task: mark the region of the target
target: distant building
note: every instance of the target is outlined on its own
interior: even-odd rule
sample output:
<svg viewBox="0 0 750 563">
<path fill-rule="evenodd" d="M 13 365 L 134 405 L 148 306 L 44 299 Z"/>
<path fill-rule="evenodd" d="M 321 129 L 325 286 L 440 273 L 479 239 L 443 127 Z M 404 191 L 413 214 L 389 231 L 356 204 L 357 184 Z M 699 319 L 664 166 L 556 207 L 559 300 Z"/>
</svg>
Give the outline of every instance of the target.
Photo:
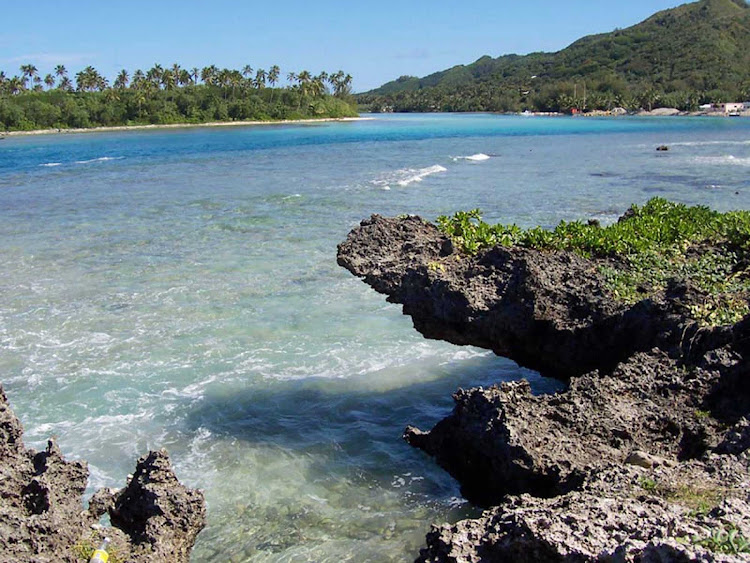
<svg viewBox="0 0 750 563">
<path fill-rule="evenodd" d="M 726 115 L 732 114 L 736 114 L 744 110 L 744 104 L 740 102 L 736 102 L 734 103 L 723 103 L 717 105 L 717 110 L 722 113 Z"/>
<path fill-rule="evenodd" d="M 746 111 L 750 111 L 750 101 L 748 101 L 743 103 L 743 109 Z"/>
<path fill-rule="evenodd" d="M 709 103 L 707 104 L 703 104 L 699 106 L 699 109 L 702 110 L 711 110 L 714 108 L 713 104 Z"/>
</svg>

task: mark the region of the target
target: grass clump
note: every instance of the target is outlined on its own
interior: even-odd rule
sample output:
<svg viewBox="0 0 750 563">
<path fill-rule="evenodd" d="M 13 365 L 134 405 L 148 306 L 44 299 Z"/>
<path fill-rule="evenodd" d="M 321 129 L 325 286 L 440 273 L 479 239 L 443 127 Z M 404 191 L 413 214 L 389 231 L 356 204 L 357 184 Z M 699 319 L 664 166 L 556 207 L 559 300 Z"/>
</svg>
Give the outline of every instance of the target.
<svg viewBox="0 0 750 563">
<path fill-rule="evenodd" d="M 716 553 L 729 554 L 736 555 L 746 553 L 750 553 L 750 542 L 736 527 L 730 526 L 728 528 L 715 530 L 708 538 L 702 538 L 695 536 L 691 539 L 691 543 L 704 547 Z"/>
<path fill-rule="evenodd" d="M 600 272 L 615 299 L 628 304 L 633 304 L 654 293 L 665 289 L 669 280 L 687 280 L 705 296 L 702 302 L 690 305 L 689 315 L 704 325 L 719 325 L 735 323 L 749 312 L 750 277 L 747 258 L 750 254 L 750 211 L 716 212 L 704 206 L 689 206 L 654 197 L 641 207 L 633 205 L 619 222 L 603 227 L 596 223 L 568 222 L 562 221 L 552 230 L 536 227 L 524 230 L 515 225 L 491 225 L 482 221 L 480 209 L 456 212 L 452 217 L 440 216 L 437 220 L 438 226 L 462 252 L 471 255 L 495 246 L 517 246 L 542 250 L 561 250 L 574 252 L 586 258 L 601 259 Z"/>
</svg>

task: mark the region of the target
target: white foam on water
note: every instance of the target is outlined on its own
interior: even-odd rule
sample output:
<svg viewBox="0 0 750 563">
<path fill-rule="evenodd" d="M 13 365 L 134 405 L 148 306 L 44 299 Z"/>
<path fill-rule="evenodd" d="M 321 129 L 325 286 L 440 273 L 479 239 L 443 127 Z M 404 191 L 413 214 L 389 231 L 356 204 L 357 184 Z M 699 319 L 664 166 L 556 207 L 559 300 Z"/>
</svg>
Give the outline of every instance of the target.
<svg viewBox="0 0 750 563">
<path fill-rule="evenodd" d="M 446 168 L 440 165 L 435 165 L 424 168 L 415 170 L 411 169 L 404 171 L 409 175 L 396 183 L 400 186 L 407 186 L 415 182 L 421 182 L 424 178 L 437 173 L 447 172 Z"/>
<path fill-rule="evenodd" d="M 123 156 L 116 157 L 102 157 L 86 160 L 75 161 L 76 164 L 85 164 L 97 162 L 103 162 L 116 160 L 120 160 L 126 158 Z"/>
<path fill-rule="evenodd" d="M 39 166 L 44 167 L 54 167 L 59 166 L 63 163 L 57 162 L 50 162 L 48 163 L 44 163 L 39 165 Z"/>
<path fill-rule="evenodd" d="M 736 157 L 733 155 L 723 155 L 721 156 L 704 156 L 695 157 L 694 161 L 702 164 L 715 165 L 737 166 L 750 167 L 750 157 Z"/>
<path fill-rule="evenodd" d="M 488 160 L 491 158 L 488 154 L 481 153 L 471 155 L 467 156 L 463 156 L 453 157 L 453 161 L 465 160 L 475 162 L 479 162 Z"/>
<path fill-rule="evenodd" d="M 728 145 L 750 145 L 750 140 L 741 141 L 719 140 L 714 140 L 710 141 L 694 141 L 680 142 L 668 143 L 669 145 L 674 146 L 705 146 Z"/>
</svg>

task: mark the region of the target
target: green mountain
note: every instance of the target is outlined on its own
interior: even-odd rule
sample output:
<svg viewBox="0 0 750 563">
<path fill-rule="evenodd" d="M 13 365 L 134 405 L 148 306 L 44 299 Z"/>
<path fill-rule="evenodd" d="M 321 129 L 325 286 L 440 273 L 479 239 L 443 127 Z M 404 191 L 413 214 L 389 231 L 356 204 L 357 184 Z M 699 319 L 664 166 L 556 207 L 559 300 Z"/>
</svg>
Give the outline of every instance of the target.
<svg viewBox="0 0 750 563">
<path fill-rule="evenodd" d="M 691 109 L 703 102 L 735 101 L 750 98 L 750 7 L 745 0 L 701 0 L 657 13 L 633 27 L 585 37 L 556 53 L 533 53 L 525 56 L 507 55 L 496 58 L 485 56 L 468 65 L 461 65 L 421 78 L 405 76 L 359 96 L 360 104 L 371 104 L 375 110 L 390 105 L 395 111 L 517 111 L 521 109 L 556 111 L 583 106 L 584 84 L 587 92 L 586 109 L 606 109 L 615 105 L 635 107 L 670 106 Z"/>
</svg>

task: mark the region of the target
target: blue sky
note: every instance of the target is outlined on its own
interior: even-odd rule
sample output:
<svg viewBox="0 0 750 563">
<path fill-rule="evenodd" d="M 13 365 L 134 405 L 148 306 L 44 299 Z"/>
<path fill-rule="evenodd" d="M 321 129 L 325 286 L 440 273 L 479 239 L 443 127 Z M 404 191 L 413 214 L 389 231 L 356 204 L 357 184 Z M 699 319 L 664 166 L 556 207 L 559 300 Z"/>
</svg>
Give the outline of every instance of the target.
<svg viewBox="0 0 750 563">
<path fill-rule="evenodd" d="M 111 80 L 120 68 L 145 70 L 157 63 L 168 66 L 176 62 L 185 67 L 217 66 L 240 69 L 247 63 L 256 69 L 278 64 L 284 74 L 305 69 L 312 72 L 344 70 L 354 76 L 354 91 L 364 91 L 405 74 L 421 76 L 459 64 L 467 64 L 482 56 L 560 50 L 581 36 L 631 26 L 657 11 L 681 4 L 675 0 L 572 0 L 564 2 L 547 0 L 444 2 L 437 0 L 314 1 L 292 0 L 150 0 L 1 0 L 0 69 L 13 76 L 21 64 L 33 63 L 43 76 L 57 64 L 65 64 L 71 75 L 90 64 Z"/>
</svg>

